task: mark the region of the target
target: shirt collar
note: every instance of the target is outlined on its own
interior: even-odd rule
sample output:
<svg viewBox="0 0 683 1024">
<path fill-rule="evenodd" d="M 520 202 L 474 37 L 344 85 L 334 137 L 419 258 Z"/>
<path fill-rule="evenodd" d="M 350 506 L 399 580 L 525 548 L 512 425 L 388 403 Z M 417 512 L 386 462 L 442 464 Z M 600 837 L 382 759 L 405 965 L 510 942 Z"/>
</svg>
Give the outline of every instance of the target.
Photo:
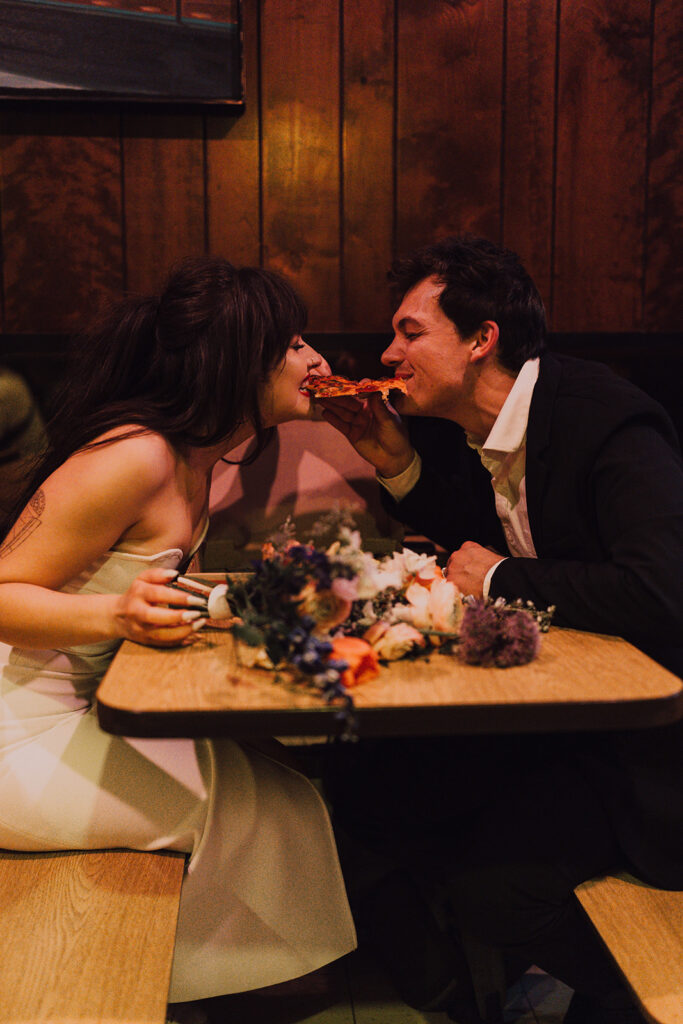
<svg viewBox="0 0 683 1024">
<path fill-rule="evenodd" d="M 539 373 L 539 358 L 527 360 L 523 365 L 505 401 L 483 446 L 477 445 L 468 435 L 467 442 L 485 454 L 490 452 L 507 453 L 516 451 L 522 447 L 525 438 L 532 395 Z"/>
</svg>

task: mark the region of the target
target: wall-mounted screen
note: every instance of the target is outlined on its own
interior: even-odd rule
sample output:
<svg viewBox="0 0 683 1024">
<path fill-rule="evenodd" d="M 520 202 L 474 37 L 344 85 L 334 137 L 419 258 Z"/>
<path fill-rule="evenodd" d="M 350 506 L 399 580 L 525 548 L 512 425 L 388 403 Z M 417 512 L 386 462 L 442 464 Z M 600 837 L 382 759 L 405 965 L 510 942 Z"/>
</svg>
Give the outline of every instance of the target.
<svg viewBox="0 0 683 1024">
<path fill-rule="evenodd" d="M 0 0 L 0 98 L 7 100 L 42 100 L 193 104 L 240 106 L 243 101 L 240 0 L 10 0 Z"/>
</svg>

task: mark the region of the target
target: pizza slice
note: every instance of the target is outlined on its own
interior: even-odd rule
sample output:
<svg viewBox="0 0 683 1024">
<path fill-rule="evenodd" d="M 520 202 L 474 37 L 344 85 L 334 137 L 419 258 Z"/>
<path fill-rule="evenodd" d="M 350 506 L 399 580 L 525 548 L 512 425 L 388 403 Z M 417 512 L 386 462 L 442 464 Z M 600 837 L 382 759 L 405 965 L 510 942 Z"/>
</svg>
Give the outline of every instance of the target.
<svg viewBox="0 0 683 1024">
<path fill-rule="evenodd" d="M 308 377 L 302 388 L 313 397 L 319 399 L 347 396 L 359 397 L 372 392 L 380 392 L 386 401 L 390 391 L 397 390 L 407 394 L 407 388 L 404 380 L 397 378 L 387 378 L 357 382 L 338 375 L 319 376 Z"/>
</svg>

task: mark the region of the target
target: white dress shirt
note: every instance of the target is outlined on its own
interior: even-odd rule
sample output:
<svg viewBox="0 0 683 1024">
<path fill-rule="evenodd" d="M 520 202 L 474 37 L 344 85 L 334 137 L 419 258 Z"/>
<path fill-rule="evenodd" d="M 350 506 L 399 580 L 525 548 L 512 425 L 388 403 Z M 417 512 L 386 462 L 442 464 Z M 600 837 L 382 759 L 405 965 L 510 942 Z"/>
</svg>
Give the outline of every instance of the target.
<svg viewBox="0 0 683 1024">
<path fill-rule="evenodd" d="M 510 553 L 517 557 L 537 557 L 530 528 L 526 496 L 525 468 L 526 464 L 526 436 L 530 404 L 539 371 L 539 359 L 528 359 L 521 368 L 486 440 L 482 443 L 467 434 L 467 443 L 478 453 L 485 468 L 489 471 L 494 492 L 496 512 L 501 522 Z M 412 462 L 403 473 L 391 478 L 377 478 L 397 502 L 405 497 L 418 481 L 421 471 L 421 458 L 416 452 Z M 484 581 L 483 592 L 487 597 L 493 572 L 503 559 L 499 559 L 489 570 Z"/>
</svg>

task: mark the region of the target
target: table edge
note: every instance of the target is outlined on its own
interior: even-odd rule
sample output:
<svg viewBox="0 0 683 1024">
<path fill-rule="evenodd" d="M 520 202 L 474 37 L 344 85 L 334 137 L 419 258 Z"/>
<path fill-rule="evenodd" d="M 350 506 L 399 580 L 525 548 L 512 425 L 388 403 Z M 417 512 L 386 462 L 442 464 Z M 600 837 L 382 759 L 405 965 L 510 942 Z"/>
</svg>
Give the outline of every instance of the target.
<svg viewBox="0 0 683 1024">
<path fill-rule="evenodd" d="M 405 707 L 355 708 L 359 736 L 389 736 L 592 731 L 609 731 L 658 727 L 672 724 L 683 717 L 683 693 L 682 689 L 671 695 L 625 701 L 605 701 L 509 704 L 420 705 Z M 96 698 L 96 711 L 100 727 L 111 734 L 141 738 L 200 738 L 264 736 L 339 735 L 344 727 L 340 706 L 322 705 L 318 707 L 253 710 L 149 711 L 137 712 L 107 704 Z"/>
</svg>

